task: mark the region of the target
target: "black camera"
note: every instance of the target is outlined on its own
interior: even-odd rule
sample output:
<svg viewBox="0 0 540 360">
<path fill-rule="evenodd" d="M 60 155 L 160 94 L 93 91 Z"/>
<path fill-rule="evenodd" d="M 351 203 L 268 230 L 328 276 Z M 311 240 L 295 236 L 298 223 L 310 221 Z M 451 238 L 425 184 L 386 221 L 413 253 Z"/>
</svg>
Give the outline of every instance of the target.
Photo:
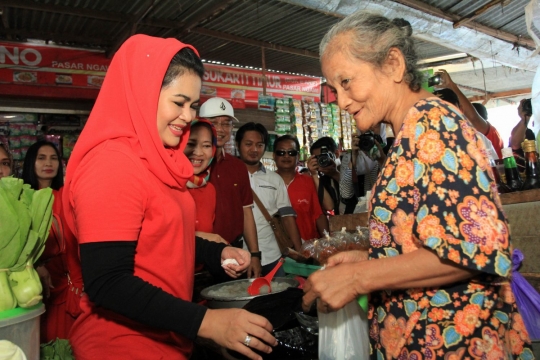
<svg viewBox="0 0 540 360">
<path fill-rule="evenodd" d="M 320 155 L 317 156 L 317 162 L 319 166 L 323 168 L 328 166 L 332 164 L 333 163 L 335 158 L 333 153 L 332 152 L 328 152 L 328 150 L 326 146 L 322 146 Z"/>
<path fill-rule="evenodd" d="M 358 146 L 360 150 L 361 150 L 367 153 L 368 152 L 375 146 L 375 141 L 376 141 L 380 144 L 384 143 L 381 137 L 381 136 L 371 131 L 368 131 L 358 136 L 359 142 Z"/>
<path fill-rule="evenodd" d="M 429 78 L 428 79 L 428 86 L 430 87 L 434 87 L 432 86 L 437 85 L 441 84 L 441 80 L 442 80 L 440 75 L 436 75 Z"/>
<path fill-rule="evenodd" d="M 522 104 L 522 110 L 526 115 L 531 116 L 533 112 L 532 105 L 530 97 L 529 99 L 525 99 Z"/>
</svg>

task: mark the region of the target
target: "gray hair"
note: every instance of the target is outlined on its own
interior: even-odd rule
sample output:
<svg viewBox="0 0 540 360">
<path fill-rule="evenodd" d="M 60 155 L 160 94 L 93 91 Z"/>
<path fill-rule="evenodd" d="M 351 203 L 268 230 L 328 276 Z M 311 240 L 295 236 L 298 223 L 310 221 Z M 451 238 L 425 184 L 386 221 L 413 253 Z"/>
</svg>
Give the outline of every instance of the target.
<svg viewBox="0 0 540 360">
<path fill-rule="evenodd" d="M 380 68 L 384 63 L 391 48 L 398 48 L 404 56 L 406 68 L 404 76 L 404 80 L 412 91 L 418 91 L 421 87 L 423 75 L 417 68 L 417 57 L 414 45 L 414 41 L 412 37 L 412 28 L 409 22 L 403 19 L 398 18 L 391 20 L 383 16 L 373 14 L 361 11 L 358 11 L 348 16 L 334 26 L 326 33 L 319 46 L 321 59 L 322 59 L 329 44 L 338 34 L 351 33 L 351 39 L 344 50 L 348 52 L 356 59 L 370 63 Z"/>
</svg>

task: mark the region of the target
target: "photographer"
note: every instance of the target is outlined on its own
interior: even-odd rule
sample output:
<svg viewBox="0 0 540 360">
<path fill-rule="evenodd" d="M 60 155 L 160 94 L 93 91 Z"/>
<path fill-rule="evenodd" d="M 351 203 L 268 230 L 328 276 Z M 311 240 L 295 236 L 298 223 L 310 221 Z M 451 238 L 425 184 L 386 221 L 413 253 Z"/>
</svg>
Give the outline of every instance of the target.
<svg viewBox="0 0 540 360">
<path fill-rule="evenodd" d="M 368 131 L 361 135 L 353 137 L 353 148 L 352 165 L 356 170 L 360 191 L 359 196 L 364 196 L 366 192 L 371 190 L 377 178 L 379 171 L 386 160 L 386 155 L 384 151 L 386 133 L 385 129 L 386 125 L 381 123 L 377 130 L 379 134 L 372 130 Z"/>
<path fill-rule="evenodd" d="M 518 113 L 520 120 L 512 130 L 511 133 L 509 144 L 514 151 L 521 149 L 521 143 L 525 140 L 535 140 L 535 136 L 533 131 L 528 128 L 528 124 L 532 116 L 532 110 L 531 99 L 522 99 L 518 107 Z"/>
<path fill-rule="evenodd" d="M 450 88 L 457 96 L 458 106 L 467 119 L 469 120 L 478 132 L 486 136 L 491 142 L 499 158 L 502 158 L 502 154 L 501 150 L 504 145 L 502 140 L 497 130 L 484 118 L 477 112 L 475 108 L 466 96 L 462 93 L 457 84 L 455 84 L 448 73 L 444 69 L 440 69 L 433 78 L 437 81 L 433 85 L 440 89 L 441 88 Z"/>
<path fill-rule="evenodd" d="M 355 207 L 358 201 L 354 191 L 352 170 L 346 166 L 342 169 L 343 173 L 341 175 L 338 168 L 340 164 L 339 153 L 335 141 L 329 137 L 322 137 L 313 144 L 310 149 L 311 155 L 307 162 L 308 169 L 317 189 L 320 204 L 323 210 L 327 213 L 334 215 L 353 213 Z"/>
<path fill-rule="evenodd" d="M 534 132 L 528 128 L 528 124 L 532 116 L 532 108 L 531 99 L 522 99 L 518 107 L 518 113 L 520 120 L 512 130 L 509 142 L 509 145 L 512 149 L 520 171 L 524 171 L 525 164 L 524 153 L 521 147 L 521 143 L 525 140 L 535 140 Z"/>
</svg>

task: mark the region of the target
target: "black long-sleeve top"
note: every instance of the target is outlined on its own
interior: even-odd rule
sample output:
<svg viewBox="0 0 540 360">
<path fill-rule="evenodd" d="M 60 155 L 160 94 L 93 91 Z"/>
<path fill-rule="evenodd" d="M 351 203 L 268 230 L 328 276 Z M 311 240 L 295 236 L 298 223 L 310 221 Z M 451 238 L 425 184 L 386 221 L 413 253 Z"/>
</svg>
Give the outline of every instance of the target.
<svg viewBox="0 0 540 360">
<path fill-rule="evenodd" d="M 112 311 L 145 325 L 178 333 L 190 339 L 195 339 L 207 309 L 206 307 L 176 297 L 134 275 L 136 241 L 106 241 L 83 244 L 80 247 L 80 252 L 82 271 L 85 291 L 94 304 Z M 196 237 L 195 263 L 204 263 L 212 274 L 223 274 L 224 270 L 221 267 L 221 252 L 226 245 L 209 241 Z"/>
</svg>

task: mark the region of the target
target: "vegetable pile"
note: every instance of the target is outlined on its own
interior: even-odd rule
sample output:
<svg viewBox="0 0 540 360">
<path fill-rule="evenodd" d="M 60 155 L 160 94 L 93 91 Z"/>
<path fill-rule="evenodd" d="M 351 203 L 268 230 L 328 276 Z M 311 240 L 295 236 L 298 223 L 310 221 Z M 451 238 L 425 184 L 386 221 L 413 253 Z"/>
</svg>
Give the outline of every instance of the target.
<svg viewBox="0 0 540 360">
<path fill-rule="evenodd" d="M 72 351 L 71 346 L 68 340 L 56 338 L 56 340 L 51 340 L 50 342 L 46 343 L 40 345 L 40 360 L 75 360 Z"/>
<path fill-rule="evenodd" d="M 52 189 L 47 188 L 36 191 L 32 189 L 20 179 L 9 177 L 0 178 L 0 311 L 8 310 L 19 306 L 25 308 L 36 305 L 42 298 L 42 286 L 38 275 L 33 265 L 43 252 L 53 218 L 52 213 L 53 200 Z"/>
</svg>

